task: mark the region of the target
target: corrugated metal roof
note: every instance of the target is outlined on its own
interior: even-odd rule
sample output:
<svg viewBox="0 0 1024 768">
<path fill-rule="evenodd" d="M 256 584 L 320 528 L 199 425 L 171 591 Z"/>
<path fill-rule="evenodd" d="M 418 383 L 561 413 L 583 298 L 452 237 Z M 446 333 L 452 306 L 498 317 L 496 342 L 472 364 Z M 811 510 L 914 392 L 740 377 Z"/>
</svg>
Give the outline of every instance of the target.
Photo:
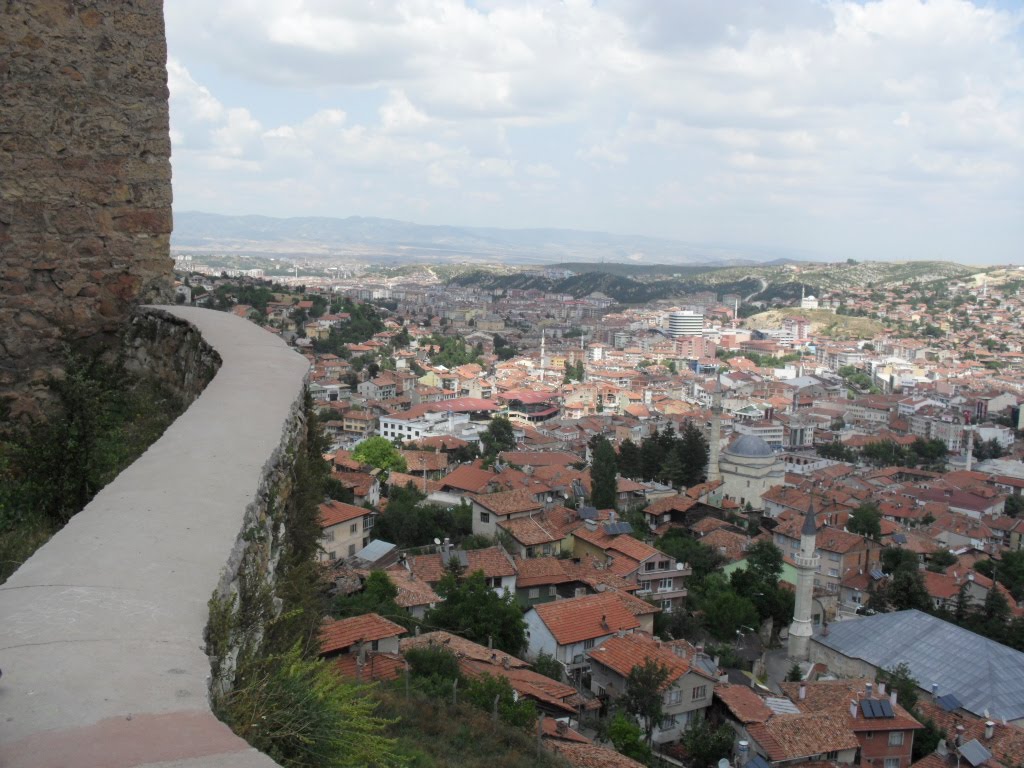
<svg viewBox="0 0 1024 768">
<path fill-rule="evenodd" d="M 849 657 L 864 660 L 879 669 L 890 669 L 904 661 L 922 688 L 928 689 L 937 683 L 940 690 L 954 694 L 966 710 L 977 715 L 1014 720 L 1024 717 L 1024 687 L 1019 684 L 1024 678 L 1024 654 L 950 623 L 916 610 L 909 610 L 831 623 L 828 636 L 816 635 L 813 641 Z"/>
</svg>

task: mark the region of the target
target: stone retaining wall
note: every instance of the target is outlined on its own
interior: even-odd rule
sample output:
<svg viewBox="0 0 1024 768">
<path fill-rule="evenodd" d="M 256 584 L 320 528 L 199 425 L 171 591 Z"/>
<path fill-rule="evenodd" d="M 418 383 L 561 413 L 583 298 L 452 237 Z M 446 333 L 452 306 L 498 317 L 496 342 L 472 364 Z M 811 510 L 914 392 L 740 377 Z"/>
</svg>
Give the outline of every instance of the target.
<svg viewBox="0 0 1024 768">
<path fill-rule="evenodd" d="M 7 768 L 125 768 L 172 765 L 178 768 L 268 768 L 275 764 L 232 733 L 210 710 L 211 669 L 204 638 L 211 595 L 236 592 L 243 562 L 257 562 L 265 574 L 273 574 L 274 544 L 282 536 L 271 509 L 289 492 L 287 479 L 301 431 L 307 361 L 269 332 L 227 313 L 184 307 L 164 307 L 161 312 L 193 326 L 223 362 L 211 382 L 166 433 L 33 556 L 0 589 L 0 764 Z M 171 322 L 157 313 L 158 325 Z"/>
</svg>

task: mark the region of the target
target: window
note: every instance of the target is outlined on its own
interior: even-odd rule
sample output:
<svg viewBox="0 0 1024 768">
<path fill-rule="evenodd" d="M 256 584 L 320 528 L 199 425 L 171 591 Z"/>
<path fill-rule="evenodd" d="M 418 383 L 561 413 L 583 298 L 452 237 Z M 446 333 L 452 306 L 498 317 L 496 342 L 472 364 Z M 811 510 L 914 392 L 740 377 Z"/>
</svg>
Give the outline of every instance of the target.
<svg viewBox="0 0 1024 768">
<path fill-rule="evenodd" d="M 329 552 L 329 559 L 334 562 L 337 558 L 337 553 L 333 551 Z"/>
<path fill-rule="evenodd" d="M 707 687 L 708 686 L 704 685 L 693 687 L 692 694 L 692 700 L 696 701 L 705 698 L 707 694 Z"/>
<path fill-rule="evenodd" d="M 659 561 L 658 564 L 658 569 L 661 570 L 667 570 L 669 567 L 669 562 L 667 561 Z"/>
<path fill-rule="evenodd" d="M 682 702 L 682 691 L 678 689 L 674 688 L 667 691 L 664 698 L 664 702 L 667 706 L 679 704 Z"/>
<path fill-rule="evenodd" d="M 539 588 L 529 588 L 529 598 L 534 599 L 539 598 L 540 594 Z"/>
<path fill-rule="evenodd" d="M 374 517 L 370 516 L 363 517 L 363 529 L 366 530 L 373 527 L 374 523 Z"/>
<path fill-rule="evenodd" d="M 891 746 L 899 746 L 903 745 L 904 741 L 904 731 L 893 731 L 888 734 L 888 744 Z"/>
<path fill-rule="evenodd" d="M 553 597 L 557 595 L 557 590 L 556 586 L 552 585 L 548 587 L 548 595 Z"/>
<path fill-rule="evenodd" d="M 644 581 L 642 580 L 638 582 L 640 592 L 649 592 L 651 589 L 651 581 Z"/>
<path fill-rule="evenodd" d="M 595 644 L 595 639 L 586 639 L 583 644 L 584 650 L 588 650 L 593 648 Z"/>
<path fill-rule="evenodd" d="M 838 569 L 832 569 L 830 568 L 828 572 L 829 576 L 832 577 L 838 577 L 839 573 Z"/>
<path fill-rule="evenodd" d="M 479 519 L 481 523 L 490 523 L 490 513 L 481 511 L 479 514 Z"/>
<path fill-rule="evenodd" d="M 839 553 L 829 553 L 829 559 L 835 562 L 837 562 L 841 561 L 841 554 Z"/>
<path fill-rule="evenodd" d="M 892 757 L 890 758 L 885 758 L 884 763 L 884 768 L 900 768 L 900 759 L 897 757 Z"/>
<path fill-rule="evenodd" d="M 351 543 L 348 547 L 348 555 L 351 556 L 355 554 L 356 549 L 356 545 Z"/>
<path fill-rule="evenodd" d="M 350 534 L 356 534 L 358 531 L 358 523 L 352 523 L 350 526 Z"/>
<path fill-rule="evenodd" d="M 656 565 L 653 561 L 649 561 L 645 563 L 645 571 L 646 571 L 650 572 L 655 570 Z"/>
<path fill-rule="evenodd" d="M 831 751 L 825 754 L 825 759 L 835 761 L 838 757 L 838 751 Z"/>
<path fill-rule="evenodd" d="M 674 587 L 673 579 L 669 578 L 659 580 L 659 591 L 671 591 Z"/>
<path fill-rule="evenodd" d="M 323 532 L 323 539 L 326 541 L 334 541 L 334 530 L 328 530 Z"/>
<path fill-rule="evenodd" d="M 661 600 L 660 603 L 660 608 L 665 612 L 672 612 L 672 600 Z"/>
</svg>

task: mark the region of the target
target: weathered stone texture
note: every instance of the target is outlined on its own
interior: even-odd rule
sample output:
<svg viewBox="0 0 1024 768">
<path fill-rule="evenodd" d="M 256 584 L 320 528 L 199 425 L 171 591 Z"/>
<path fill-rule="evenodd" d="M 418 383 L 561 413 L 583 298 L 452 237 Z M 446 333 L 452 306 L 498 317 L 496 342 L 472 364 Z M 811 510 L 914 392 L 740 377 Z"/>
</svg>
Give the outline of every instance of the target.
<svg viewBox="0 0 1024 768">
<path fill-rule="evenodd" d="M 134 314 L 126 331 L 123 347 L 126 371 L 140 377 L 155 379 L 171 390 L 185 404 L 193 402 L 212 379 L 222 364 L 221 356 L 202 339 L 200 332 L 190 323 L 166 311 L 146 306 Z"/>
<path fill-rule="evenodd" d="M 172 262 L 168 252 L 172 224 L 166 62 L 162 0 L 0 0 L 0 398 L 15 398 L 15 410 L 31 406 L 33 391 L 59 363 L 58 347 L 64 339 L 111 341 L 138 302 L 169 299 Z"/>
</svg>

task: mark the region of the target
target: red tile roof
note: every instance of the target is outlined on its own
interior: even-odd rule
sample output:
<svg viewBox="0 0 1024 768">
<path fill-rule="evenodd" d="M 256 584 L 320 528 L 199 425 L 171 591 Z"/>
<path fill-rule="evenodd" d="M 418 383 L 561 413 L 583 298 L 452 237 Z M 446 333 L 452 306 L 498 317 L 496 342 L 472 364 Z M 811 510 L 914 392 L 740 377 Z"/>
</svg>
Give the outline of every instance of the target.
<svg viewBox="0 0 1024 768">
<path fill-rule="evenodd" d="M 566 645 L 615 633 L 620 630 L 633 630 L 640 626 L 638 620 L 615 593 L 606 592 L 599 594 L 541 604 L 533 608 L 541 620 L 553 634 L 558 644 Z"/>
<path fill-rule="evenodd" d="M 352 653 L 339 656 L 334 663 L 334 668 L 342 674 L 346 676 L 363 682 L 379 680 L 397 680 L 404 673 L 405 663 L 401 656 L 394 654 L 375 652 L 370 651 L 366 656 L 365 662 L 360 669 L 357 654 Z"/>
<path fill-rule="evenodd" d="M 497 477 L 495 473 L 468 465 L 461 465 L 439 481 L 445 486 L 460 490 L 474 492 L 481 492 Z"/>
<path fill-rule="evenodd" d="M 649 659 L 667 669 L 669 673 L 662 687 L 666 688 L 692 669 L 688 660 L 674 653 L 659 641 L 644 633 L 635 633 L 630 635 L 609 638 L 598 647 L 587 651 L 587 655 L 595 662 L 615 672 L 623 678 L 628 678 L 634 667 L 643 666 Z"/>
<path fill-rule="evenodd" d="M 322 655 L 347 649 L 360 642 L 370 642 L 391 637 L 396 637 L 407 632 L 403 627 L 374 613 L 338 620 L 325 620 L 321 627 L 319 639 Z"/>
<path fill-rule="evenodd" d="M 714 694 L 729 710 L 736 719 L 742 724 L 757 723 L 763 723 L 774 714 L 761 697 L 756 694 L 752 689 L 746 686 L 724 684 L 715 687 Z"/>
<path fill-rule="evenodd" d="M 544 746 L 560 755 L 574 768 L 644 768 L 643 764 L 623 755 L 611 748 L 589 743 L 584 743 L 546 738 Z"/>
<path fill-rule="evenodd" d="M 320 526 L 324 528 L 349 521 L 367 515 L 372 514 L 371 510 L 334 500 L 327 503 L 319 505 L 320 517 Z"/>
<path fill-rule="evenodd" d="M 792 760 L 824 753 L 859 748 L 859 742 L 847 723 L 848 714 L 837 711 L 825 711 L 808 714 L 777 715 L 762 723 L 752 723 L 747 725 L 748 734 L 766 751 L 771 762 Z"/>
</svg>

